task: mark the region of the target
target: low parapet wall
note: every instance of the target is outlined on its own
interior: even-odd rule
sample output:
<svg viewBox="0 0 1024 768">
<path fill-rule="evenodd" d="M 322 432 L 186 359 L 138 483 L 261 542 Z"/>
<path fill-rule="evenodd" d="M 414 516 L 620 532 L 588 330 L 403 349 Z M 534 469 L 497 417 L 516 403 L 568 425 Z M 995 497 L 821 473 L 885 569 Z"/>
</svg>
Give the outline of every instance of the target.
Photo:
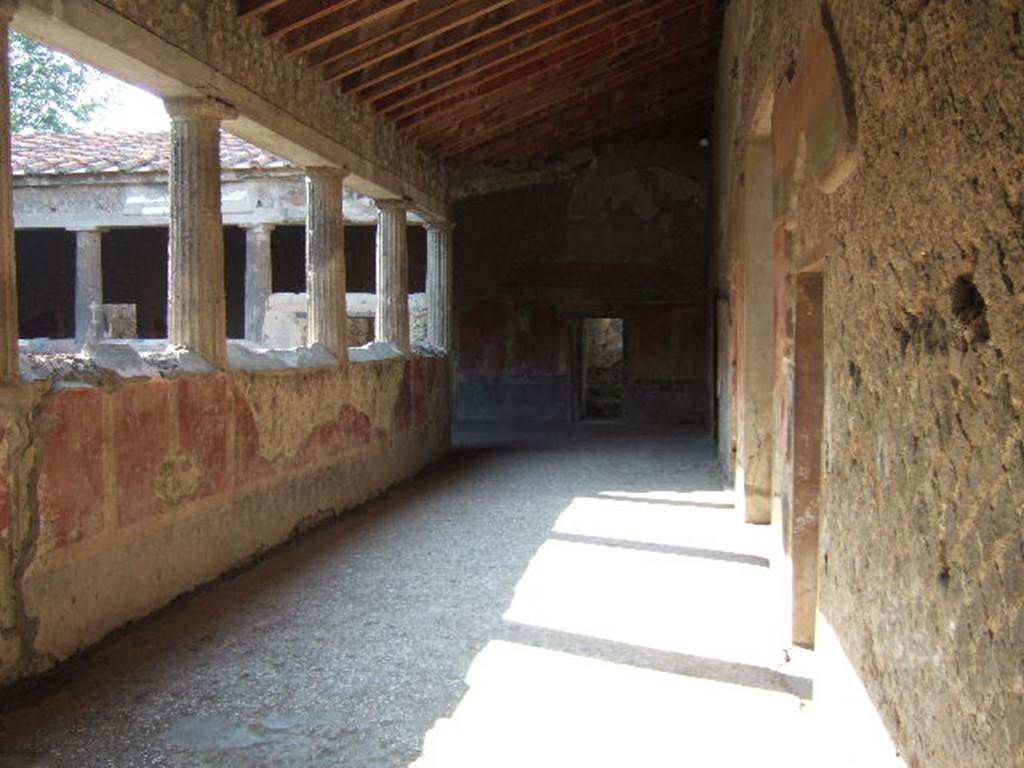
<svg viewBox="0 0 1024 768">
<path fill-rule="evenodd" d="M 178 596 L 288 539 L 299 528 L 358 505 L 446 454 L 450 444 L 449 360 L 441 357 L 405 357 L 330 368 L 226 373 L 121 381 L 100 386 L 61 385 L 46 381 L 0 391 L 0 684 L 41 671 L 95 642 L 115 628 L 154 611 Z"/>
</svg>

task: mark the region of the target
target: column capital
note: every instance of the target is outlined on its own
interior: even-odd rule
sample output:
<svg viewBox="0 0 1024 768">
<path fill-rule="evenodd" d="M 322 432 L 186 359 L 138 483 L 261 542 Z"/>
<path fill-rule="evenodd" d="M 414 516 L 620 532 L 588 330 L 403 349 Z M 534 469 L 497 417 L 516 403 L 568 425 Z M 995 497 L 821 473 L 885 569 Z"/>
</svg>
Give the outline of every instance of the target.
<svg viewBox="0 0 1024 768">
<path fill-rule="evenodd" d="M 407 211 L 410 209 L 411 205 L 409 201 L 402 199 L 392 198 L 390 199 L 375 199 L 374 202 L 376 206 L 379 210 L 400 211 Z"/>
<path fill-rule="evenodd" d="M 237 109 L 226 103 L 209 97 L 173 97 L 164 100 L 165 109 L 172 118 L 211 118 L 223 121 L 237 118 L 238 114 Z"/>
<path fill-rule="evenodd" d="M 343 179 L 352 173 L 348 168 L 339 166 L 305 166 L 304 171 L 307 176 L 313 175 L 327 177 L 340 177 Z"/>
<path fill-rule="evenodd" d="M 12 21 L 13 17 L 19 6 L 19 2 L 16 0 L 0 0 L 0 23 L 8 24 Z"/>
<path fill-rule="evenodd" d="M 456 226 L 455 222 L 444 220 L 446 221 L 437 221 L 427 220 L 424 224 L 424 228 L 429 231 L 435 231 L 445 233 L 450 233 L 454 230 Z"/>
<path fill-rule="evenodd" d="M 97 226 L 86 226 L 66 227 L 65 230 L 72 233 L 97 233 L 102 234 L 110 231 L 110 227 L 95 225 Z"/>
</svg>

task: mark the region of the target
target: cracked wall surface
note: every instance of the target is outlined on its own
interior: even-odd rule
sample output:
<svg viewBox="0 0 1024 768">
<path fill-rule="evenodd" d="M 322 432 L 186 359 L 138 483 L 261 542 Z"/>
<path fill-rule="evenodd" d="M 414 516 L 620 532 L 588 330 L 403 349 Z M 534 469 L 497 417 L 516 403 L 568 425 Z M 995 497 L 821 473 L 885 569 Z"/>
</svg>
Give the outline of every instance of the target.
<svg viewBox="0 0 1024 768">
<path fill-rule="evenodd" d="M 411 357 L 330 368 L 125 380 L 113 374 L 97 385 L 45 382 L 4 390 L 0 419 L 0 639 L 0 683 L 41 671 L 96 641 L 118 626 L 146 615 L 186 591 L 284 541 L 297 530 L 327 516 L 344 512 L 444 455 L 450 444 L 448 364 L 445 358 Z"/>
<path fill-rule="evenodd" d="M 822 4 L 805 0 L 772 4 L 739 0 L 728 7 L 717 111 L 716 160 L 717 280 L 726 292 L 743 248 L 737 247 L 745 155 L 766 95 L 783 93 L 799 67 L 808 35 L 826 28 L 852 102 L 850 156 L 834 168 L 819 168 L 815 150 L 833 138 L 827 119 L 807 123 L 788 157 L 776 142 L 775 209 L 790 232 L 789 256 L 796 270 L 821 260 L 824 274 L 826 500 L 822 512 L 819 566 L 821 613 L 909 766 L 961 768 L 1024 765 L 1024 260 L 1024 6 L 1017 0 L 928 2 L 893 0 Z"/>
</svg>

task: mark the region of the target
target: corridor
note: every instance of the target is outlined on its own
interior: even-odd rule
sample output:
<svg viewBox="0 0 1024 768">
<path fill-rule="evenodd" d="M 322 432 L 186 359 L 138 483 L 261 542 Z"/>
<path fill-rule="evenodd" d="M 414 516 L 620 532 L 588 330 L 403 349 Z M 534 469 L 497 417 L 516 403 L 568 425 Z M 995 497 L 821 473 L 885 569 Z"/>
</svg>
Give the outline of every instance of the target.
<svg viewBox="0 0 1024 768">
<path fill-rule="evenodd" d="M 786 662 L 776 628 L 768 564 L 770 528 L 743 525 L 722 482 L 711 441 L 696 429 L 595 424 L 507 429 L 462 427 L 451 457 L 348 517 L 306 533 L 253 566 L 201 589 L 80 657 L 4 704 L 0 716 L 0 764 L 13 768 L 36 766 L 414 766 L 418 768 L 520 766 L 791 766 L 812 685 L 803 663 Z"/>
</svg>

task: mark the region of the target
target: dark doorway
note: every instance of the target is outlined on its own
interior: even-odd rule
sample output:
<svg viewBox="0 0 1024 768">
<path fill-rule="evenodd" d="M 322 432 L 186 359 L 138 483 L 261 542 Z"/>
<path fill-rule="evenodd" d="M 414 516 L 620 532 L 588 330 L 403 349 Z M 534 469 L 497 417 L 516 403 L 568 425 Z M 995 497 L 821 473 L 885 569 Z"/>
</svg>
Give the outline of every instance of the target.
<svg viewBox="0 0 1024 768">
<path fill-rule="evenodd" d="M 226 331 L 228 339 L 240 339 L 245 337 L 245 279 L 246 257 L 246 231 L 238 226 L 225 226 L 224 231 L 224 264 L 226 319 Z"/>
<path fill-rule="evenodd" d="M 75 272 L 75 233 L 62 230 L 19 230 L 15 236 L 19 312 L 20 338 L 68 338 L 74 336 Z"/>
<path fill-rule="evenodd" d="M 583 320 L 582 345 L 582 383 L 583 417 L 587 419 L 621 419 L 623 412 L 624 373 L 623 355 L 624 341 L 624 326 L 622 318 L 588 318 Z"/>
<path fill-rule="evenodd" d="M 168 231 L 167 227 L 148 227 L 143 228 L 115 229 L 104 233 L 102 263 L 104 303 L 136 305 L 138 338 L 167 338 L 166 316 L 167 312 Z"/>
</svg>

